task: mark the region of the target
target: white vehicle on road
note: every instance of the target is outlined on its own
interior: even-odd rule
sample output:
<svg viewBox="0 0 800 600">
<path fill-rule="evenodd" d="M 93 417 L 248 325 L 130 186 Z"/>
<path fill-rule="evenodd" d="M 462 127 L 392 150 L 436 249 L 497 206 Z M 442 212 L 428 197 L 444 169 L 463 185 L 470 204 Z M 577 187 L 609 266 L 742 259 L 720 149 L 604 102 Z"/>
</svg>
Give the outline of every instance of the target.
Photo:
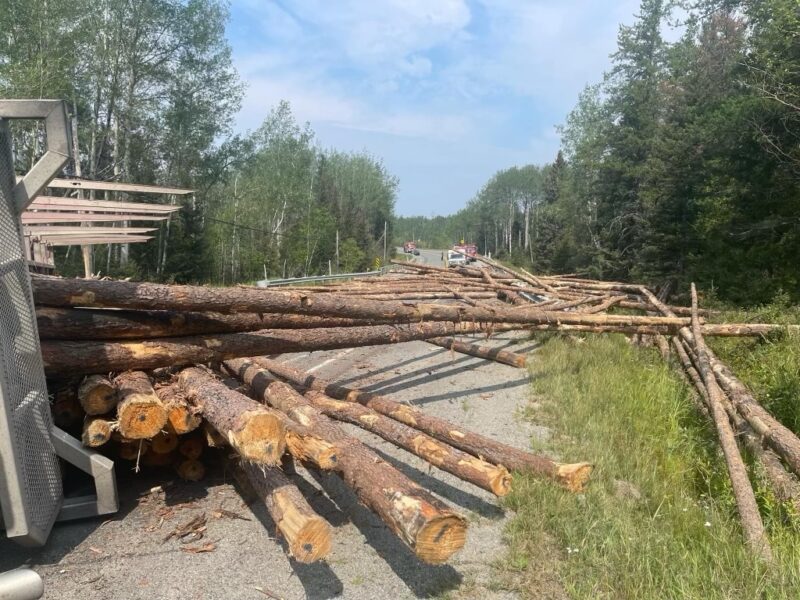
<svg viewBox="0 0 800 600">
<path fill-rule="evenodd" d="M 465 266 L 469 263 L 467 258 L 464 254 L 451 250 L 447 250 L 447 257 L 446 266 L 448 267 L 461 266 Z"/>
</svg>

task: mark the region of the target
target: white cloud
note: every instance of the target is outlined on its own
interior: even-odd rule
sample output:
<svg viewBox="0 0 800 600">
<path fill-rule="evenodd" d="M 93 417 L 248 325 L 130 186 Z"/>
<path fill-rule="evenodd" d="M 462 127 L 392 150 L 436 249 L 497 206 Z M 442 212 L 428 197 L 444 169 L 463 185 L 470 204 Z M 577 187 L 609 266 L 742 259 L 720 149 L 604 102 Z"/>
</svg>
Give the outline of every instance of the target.
<svg viewBox="0 0 800 600">
<path fill-rule="evenodd" d="M 470 21 L 470 11 L 463 0 L 386 0 L 365 2 L 361 0 L 340 0 L 336 2 L 325 0 L 300 0 L 292 3 L 292 12 L 298 19 L 315 27 L 320 35 L 336 44 L 353 63 L 361 65 L 375 65 L 396 64 L 410 54 L 447 42 Z"/>
<path fill-rule="evenodd" d="M 245 39 L 234 41 L 236 65 L 248 85 L 238 128 L 254 130 L 281 99 L 289 100 L 298 121 L 310 121 L 325 145 L 335 139 L 338 146 L 350 138 L 379 145 L 367 149 L 387 157 L 387 167 L 397 166 L 402 178 L 428 178 L 428 165 L 442 166 L 435 185 L 438 195 L 450 183 L 460 189 L 461 203 L 476 190 L 463 190 L 511 160 L 511 164 L 552 160 L 560 142 L 553 126 L 567 115 L 585 84 L 598 81 L 610 63 L 608 55 L 615 50 L 619 22 L 631 23 L 640 0 L 470 0 L 352 0 L 241 0 L 236 9 L 246 14 Z M 401 182 L 401 199 L 410 188 L 418 198 L 425 184 Z"/>
</svg>

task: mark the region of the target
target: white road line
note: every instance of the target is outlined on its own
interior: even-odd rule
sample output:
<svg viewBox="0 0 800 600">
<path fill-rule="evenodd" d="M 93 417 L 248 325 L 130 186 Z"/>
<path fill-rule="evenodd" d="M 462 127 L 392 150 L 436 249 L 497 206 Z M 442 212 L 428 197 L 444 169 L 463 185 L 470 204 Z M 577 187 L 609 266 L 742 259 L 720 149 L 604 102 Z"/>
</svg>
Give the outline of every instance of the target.
<svg viewBox="0 0 800 600">
<path fill-rule="evenodd" d="M 306 370 L 307 373 L 313 372 L 335 361 L 340 359 L 344 356 L 355 350 L 357 348 L 348 348 L 334 357 L 331 358 L 313 367 Z"/>
</svg>

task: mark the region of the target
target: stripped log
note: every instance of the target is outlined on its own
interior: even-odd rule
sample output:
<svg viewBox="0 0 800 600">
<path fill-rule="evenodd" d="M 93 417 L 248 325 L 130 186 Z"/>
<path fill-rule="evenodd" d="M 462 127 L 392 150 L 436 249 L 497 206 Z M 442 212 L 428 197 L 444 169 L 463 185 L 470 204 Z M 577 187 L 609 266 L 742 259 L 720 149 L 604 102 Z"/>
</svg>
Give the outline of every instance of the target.
<svg viewBox="0 0 800 600">
<path fill-rule="evenodd" d="M 81 439 L 84 446 L 91 447 L 98 447 L 107 443 L 111 438 L 113 426 L 113 422 L 102 416 L 91 416 L 87 415 L 84 420 Z"/>
<path fill-rule="evenodd" d="M 147 374 L 141 371 L 128 371 L 120 374 L 115 378 L 114 383 L 118 391 L 117 418 L 119 431 L 122 436 L 131 440 L 152 438 L 164 427 L 167 421 L 167 413 L 163 404 L 156 394 Z"/>
<path fill-rule="evenodd" d="M 752 487 L 749 480 L 746 468 L 738 449 L 733 431 L 723 406 L 725 400 L 710 365 L 707 350 L 700 326 L 699 318 L 696 312 L 697 300 L 696 287 L 691 284 L 693 313 L 692 318 L 692 332 L 695 344 L 698 370 L 706 386 L 710 412 L 712 416 L 728 469 L 734 495 L 741 521 L 746 542 L 755 555 L 766 561 L 772 561 L 772 554 Z"/>
<path fill-rule="evenodd" d="M 318 390 L 333 398 L 362 404 L 378 413 L 383 414 L 470 454 L 496 465 L 502 465 L 513 471 L 526 472 L 555 481 L 572 491 L 582 491 L 591 473 L 592 467 L 589 463 L 560 464 L 547 457 L 526 452 L 460 427 L 452 423 L 383 396 L 335 384 L 276 361 L 265 358 L 256 358 L 252 361 L 271 373 L 296 385 L 308 389 Z"/>
<path fill-rule="evenodd" d="M 91 375 L 83 379 L 78 389 L 78 399 L 84 411 L 87 415 L 101 415 L 109 413 L 115 408 L 117 401 L 117 392 L 114 386 L 105 376 L 99 375 Z"/>
<path fill-rule="evenodd" d="M 381 459 L 356 439 L 346 434 L 287 385 L 276 381 L 264 370 L 249 361 L 238 359 L 225 362 L 226 368 L 251 387 L 252 393 L 270 403 L 277 388 L 288 394 L 294 394 L 294 404 L 306 406 L 302 424 L 342 449 L 335 470 L 363 503 L 379 516 L 400 539 L 409 546 L 422 561 L 433 564 L 443 563 L 464 545 L 467 525 L 466 520 L 428 492 Z"/>
<path fill-rule="evenodd" d="M 204 416 L 214 428 L 224 436 L 232 447 L 245 459 L 269 465 L 278 464 L 285 447 L 285 433 L 284 418 L 281 414 L 258 403 L 237 392 L 233 391 L 217 380 L 206 370 L 198 368 L 188 368 L 179 373 L 178 380 L 189 398 L 200 407 Z"/>
<path fill-rule="evenodd" d="M 336 400 L 316 390 L 310 390 L 304 395 L 312 404 L 324 414 L 337 420 L 351 423 L 369 431 L 423 459 L 445 471 L 501 497 L 507 495 L 511 489 L 512 478 L 505 467 L 494 465 L 457 449 L 358 403 Z"/>
<path fill-rule="evenodd" d="M 314 511 L 297 488 L 278 467 L 264 467 L 243 461 L 240 466 L 250 485 L 260 500 L 264 503 L 278 530 L 286 540 L 290 555 L 302 563 L 311 563 L 326 557 L 332 548 L 332 531 L 329 523 Z"/>
<path fill-rule="evenodd" d="M 524 368 L 526 365 L 526 356 L 524 355 L 501 349 L 465 343 L 451 338 L 436 338 L 426 339 L 427 342 L 456 352 L 498 362 L 519 368 Z"/>
</svg>

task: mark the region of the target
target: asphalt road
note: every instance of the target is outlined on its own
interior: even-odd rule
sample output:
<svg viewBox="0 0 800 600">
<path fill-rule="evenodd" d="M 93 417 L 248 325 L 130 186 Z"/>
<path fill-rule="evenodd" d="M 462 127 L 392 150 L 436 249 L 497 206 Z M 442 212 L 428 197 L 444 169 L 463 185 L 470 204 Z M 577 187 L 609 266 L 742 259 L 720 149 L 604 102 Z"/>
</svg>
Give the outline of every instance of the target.
<svg viewBox="0 0 800 600">
<path fill-rule="evenodd" d="M 443 253 L 446 253 L 446 250 L 438 249 L 428 249 L 420 248 L 419 250 L 420 254 L 417 256 L 411 255 L 414 262 L 436 266 L 445 266 L 442 257 Z M 403 254 L 403 250 L 401 246 L 397 250 L 398 254 Z"/>
<path fill-rule="evenodd" d="M 130 463 L 118 464 L 121 511 L 109 518 L 57 524 L 45 549 L 28 551 L 0 538 L 0 572 L 28 564 L 44 577 L 47 600 L 202 599 L 383 599 L 436 598 L 496 600 L 518 597 L 497 584 L 501 577 L 491 565 L 504 559 L 503 528 L 510 516 L 492 495 L 438 469 L 360 428 L 344 426 L 386 459 L 467 517 L 469 524 L 467 545 L 444 566 L 429 566 L 422 563 L 375 517 L 335 475 L 322 475 L 301 469 L 294 479 L 314 507 L 334 526 L 334 545 L 327 561 L 306 566 L 289 558 L 263 505 L 245 503 L 222 465 L 211 462 L 206 480 L 191 485 L 177 480 L 172 471 L 131 473 Z M 280 359 L 342 383 L 382 393 L 521 448 L 529 448 L 531 438 L 545 438 L 550 432 L 518 418 L 530 398 L 527 371 L 451 352 L 421 341 L 394 345 L 286 355 Z M 184 545 L 174 539 L 163 541 L 169 532 L 204 512 L 208 521 L 204 539 Z M 522 351 L 532 350 L 535 344 L 518 333 L 505 333 L 486 343 Z M 184 550 L 212 543 L 210 552 L 195 553 Z M 237 513 L 245 520 L 220 516 L 220 508 Z M 438 251 L 420 254 L 427 259 Z"/>
</svg>

